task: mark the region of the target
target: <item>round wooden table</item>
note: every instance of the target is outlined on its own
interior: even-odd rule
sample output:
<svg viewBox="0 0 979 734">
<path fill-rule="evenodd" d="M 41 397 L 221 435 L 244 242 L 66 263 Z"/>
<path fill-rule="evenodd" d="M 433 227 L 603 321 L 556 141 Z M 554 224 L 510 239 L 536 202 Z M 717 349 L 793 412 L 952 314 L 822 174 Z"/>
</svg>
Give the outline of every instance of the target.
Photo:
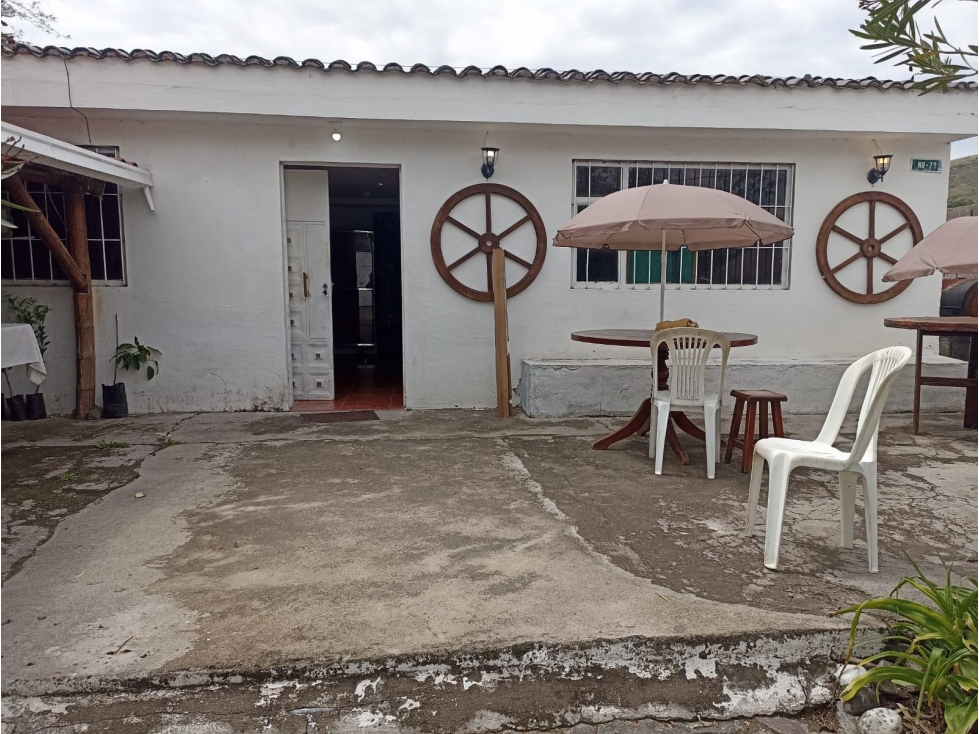
<svg viewBox="0 0 979 734">
<path fill-rule="evenodd" d="M 600 329 L 574 332 L 571 336 L 572 341 L 605 345 L 633 347 L 649 349 L 654 329 Z M 651 411 L 651 399 L 647 396 L 625 426 L 594 443 L 592 449 L 603 450 L 632 435 L 649 430 Z M 689 458 L 679 441 L 676 427 L 701 441 L 705 439 L 703 430 L 691 422 L 682 411 L 671 411 L 667 431 L 666 442 L 684 465 L 689 463 Z M 669 371 L 667 364 L 668 351 L 666 344 L 661 344 L 657 356 L 657 390 L 668 390 Z M 755 334 L 732 332 L 722 332 L 730 341 L 732 347 L 742 347 L 757 344 L 758 338 Z"/>
<path fill-rule="evenodd" d="M 979 320 L 973 316 L 962 317 L 906 317 L 888 318 L 884 320 L 885 327 L 917 330 L 916 343 L 913 414 L 913 432 L 916 436 L 919 432 L 920 402 L 920 391 L 922 386 L 966 387 L 964 428 L 977 428 L 977 336 Z M 922 341 L 924 336 L 963 336 L 972 337 L 966 378 L 950 377 L 931 377 L 922 375 Z"/>
</svg>

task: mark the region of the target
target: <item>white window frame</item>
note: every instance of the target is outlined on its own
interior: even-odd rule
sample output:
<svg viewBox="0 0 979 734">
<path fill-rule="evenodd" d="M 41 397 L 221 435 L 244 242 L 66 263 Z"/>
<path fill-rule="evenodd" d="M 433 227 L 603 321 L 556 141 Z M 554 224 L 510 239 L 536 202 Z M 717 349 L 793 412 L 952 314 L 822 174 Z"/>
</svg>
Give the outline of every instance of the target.
<svg viewBox="0 0 979 734">
<path fill-rule="evenodd" d="M 684 170 L 699 167 L 701 171 L 712 169 L 715 173 L 720 170 L 743 171 L 746 177 L 749 169 L 787 171 L 785 197 L 785 204 L 777 206 L 785 208 L 787 224 L 792 225 L 794 211 L 795 163 L 766 163 L 679 161 L 635 161 L 587 159 L 574 159 L 572 163 L 572 215 L 577 214 L 579 206 L 587 206 L 602 197 L 577 197 L 577 168 L 582 165 L 620 168 L 620 190 L 627 187 L 630 167 L 643 168 L 667 168 L 667 177 L 673 169 Z M 741 260 L 741 283 L 696 283 L 696 263 L 697 253 L 690 253 L 683 247 L 683 252 L 694 255 L 695 261 L 694 283 L 666 283 L 666 289 L 681 290 L 788 290 L 790 286 L 789 278 L 791 270 L 792 239 L 782 241 L 781 283 L 757 283 L 761 258 L 755 257 L 756 283 L 744 283 L 744 259 Z M 594 282 L 577 280 L 577 264 L 578 250 L 574 248 L 571 260 L 571 288 L 585 290 L 659 290 L 658 272 L 654 274 L 657 278 L 656 282 L 642 283 L 627 283 L 628 259 L 633 254 L 626 251 L 618 251 L 617 281 Z M 717 250 L 710 253 L 712 258 L 727 255 L 725 250 Z M 773 249 L 776 245 L 760 246 L 756 244 L 755 249 Z M 772 281 L 774 281 L 775 258 L 772 257 Z"/>
</svg>

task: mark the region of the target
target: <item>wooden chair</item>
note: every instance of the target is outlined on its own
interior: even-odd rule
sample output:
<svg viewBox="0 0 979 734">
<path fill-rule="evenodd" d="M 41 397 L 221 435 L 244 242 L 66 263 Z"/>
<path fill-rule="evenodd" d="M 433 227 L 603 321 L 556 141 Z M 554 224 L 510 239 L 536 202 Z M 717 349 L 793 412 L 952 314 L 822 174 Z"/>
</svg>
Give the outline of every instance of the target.
<svg viewBox="0 0 979 734">
<path fill-rule="evenodd" d="M 741 471 L 746 474 L 750 471 L 755 439 L 755 424 L 757 415 L 760 426 L 760 438 L 769 438 L 769 427 L 768 418 L 770 409 L 775 437 L 784 437 L 781 403 L 788 399 L 785 395 L 767 390 L 732 390 L 730 394 L 735 398 L 730 434 L 725 452 L 724 463 L 730 463 L 735 446 L 742 449 L 743 453 Z M 740 434 L 742 415 L 746 412 L 744 438 Z"/>
</svg>

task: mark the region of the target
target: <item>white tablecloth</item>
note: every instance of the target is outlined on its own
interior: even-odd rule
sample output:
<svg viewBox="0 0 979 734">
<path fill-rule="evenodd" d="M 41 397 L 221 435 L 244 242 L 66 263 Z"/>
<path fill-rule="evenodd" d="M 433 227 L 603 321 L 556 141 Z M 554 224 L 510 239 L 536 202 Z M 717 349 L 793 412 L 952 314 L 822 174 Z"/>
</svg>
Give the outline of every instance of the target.
<svg viewBox="0 0 979 734">
<path fill-rule="evenodd" d="M 46 369 L 32 327 L 27 324 L 9 324 L 3 323 L 0 332 L 0 352 L 2 352 L 2 369 L 26 364 L 28 380 L 39 386 L 46 379 Z"/>
</svg>

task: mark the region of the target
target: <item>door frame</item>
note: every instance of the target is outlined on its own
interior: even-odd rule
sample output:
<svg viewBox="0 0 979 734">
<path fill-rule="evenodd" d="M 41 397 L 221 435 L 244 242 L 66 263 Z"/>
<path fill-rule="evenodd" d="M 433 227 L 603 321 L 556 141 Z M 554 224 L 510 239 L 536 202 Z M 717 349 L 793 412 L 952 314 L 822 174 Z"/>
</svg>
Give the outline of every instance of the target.
<svg viewBox="0 0 979 734">
<path fill-rule="evenodd" d="M 394 170 L 398 171 L 398 205 L 401 257 L 401 306 L 402 358 L 401 371 L 405 403 L 407 405 L 407 375 L 406 314 L 404 300 L 405 289 L 404 270 L 405 256 L 403 176 L 402 165 L 397 163 L 377 163 L 334 161 L 291 160 L 279 160 L 279 177 L 281 264 L 281 292 L 283 315 L 282 327 L 285 335 L 284 346 L 281 354 L 285 360 L 285 385 L 288 403 L 285 410 L 289 410 L 295 402 L 292 387 L 292 368 L 289 359 L 292 348 L 292 337 L 289 321 L 287 229 L 287 217 L 285 195 L 285 172 L 287 168 L 314 169 L 349 168 L 376 168 Z"/>
</svg>

